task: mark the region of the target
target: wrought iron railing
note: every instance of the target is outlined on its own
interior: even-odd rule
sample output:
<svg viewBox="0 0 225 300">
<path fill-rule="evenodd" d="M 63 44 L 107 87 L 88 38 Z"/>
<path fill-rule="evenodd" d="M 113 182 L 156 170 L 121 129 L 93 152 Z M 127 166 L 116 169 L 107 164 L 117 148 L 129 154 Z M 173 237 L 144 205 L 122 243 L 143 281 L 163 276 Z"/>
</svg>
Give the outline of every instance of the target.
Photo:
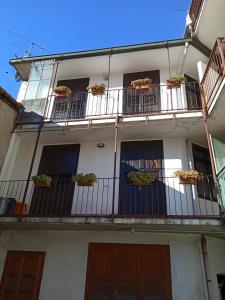
<svg viewBox="0 0 225 300">
<path fill-rule="evenodd" d="M 92 217 L 96 216 L 101 217 L 135 217 L 158 218 L 167 218 L 171 217 L 180 218 L 188 218 L 219 217 L 220 212 L 216 197 L 216 193 L 212 178 L 211 176 L 204 176 L 199 181 L 197 186 L 193 185 L 180 184 L 178 178 L 168 177 L 159 177 L 152 183 L 148 185 L 134 185 L 121 178 L 98 178 L 96 182 L 92 186 L 86 187 L 79 186 L 67 178 L 54 180 L 50 187 L 35 187 L 32 181 L 28 181 L 28 188 L 26 194 L 24 194 L 27 184 L 27 180 L 9 180 L 0 182 L 0 215 L 10 217 L 77 217 L 81 216 Z"/>
<path fill-rule="evenodd" d="M 136 90 L 132 88 L 116 89 L 110 89 L 106 91 L 104 95 L 93 96 L 90 92 L 77 93 L 70 97 L 65 99 L 51 98 L 52 104 L 49 105 L 48 112 L 49 118 L 53 121 L 90 118 L 95 117 L 105 117 L 118 115 L 147 115 L 174 112 L 183 112 L 196 110 L 200 110 L 202 106 L 199 87 L 199 82 L 187 82 L 176 88 L 168 89 L 165 84 L 153 84 L 148 90 L 142 91 Z"/>
<path fill-rule="evenodd" d="M 217 38 L 216 42 L 213 49 L 206 69 L 201 83 L 202 86 L 204 91 L 205 104 L 209 107 L 213 100 L 219 88 L 222 81 L 225 77 L 225 38 Z"/>
</svg>

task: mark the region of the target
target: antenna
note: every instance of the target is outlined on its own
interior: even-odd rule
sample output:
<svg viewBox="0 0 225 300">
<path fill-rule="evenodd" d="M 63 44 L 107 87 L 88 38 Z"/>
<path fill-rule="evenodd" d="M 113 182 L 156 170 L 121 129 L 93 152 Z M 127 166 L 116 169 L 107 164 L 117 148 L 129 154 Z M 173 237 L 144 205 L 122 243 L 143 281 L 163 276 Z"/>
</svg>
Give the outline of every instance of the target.
<svg viewBox="0 0 225 300">
<path fill-rule="evenodd" d="M 14 43 L 11 44 L 21 50 L 23 50 L 26 56 L 31 56 L 32 54 L 33 49 L 36 48 L 40 49 L 42 51 L 48 52 L 47 49 L 36 43 L 29 39 L 25 37 L 20 34 L 17 33 L 10 30 L 8 30 L 9 33 L 15 36 L 16 36 L 21 39 L 30 44 L 28 49 L 27 50 L 21 47 Z"/>
</svg>

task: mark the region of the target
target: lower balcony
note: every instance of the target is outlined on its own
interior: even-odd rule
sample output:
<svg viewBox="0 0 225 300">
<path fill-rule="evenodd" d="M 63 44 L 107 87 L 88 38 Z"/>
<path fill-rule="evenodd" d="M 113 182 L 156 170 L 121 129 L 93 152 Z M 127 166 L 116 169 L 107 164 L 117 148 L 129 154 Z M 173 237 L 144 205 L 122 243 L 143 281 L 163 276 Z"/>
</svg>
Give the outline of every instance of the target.
<svg viewBox="0 0 225 300">
<path fill-rule="evenodd" d="M 126 219 L 187 219 L 220 219 L 220 213 L 219 205 L 217 201 L 215 188 L 211 176 L 204 176 L 199 180 L 197 185 L 185 184 L 181 184 L 178 178 L 170 177 L 159 177 L 151 184 L 142 186 L 135 185 L 118 178 L 98 178 L 96 182 L 91 186 L 79 186 L 72 181 L 71 178 L 61 178 L 57 180 L 53 180 L 50 187 L 35 187 L 33 182 L 24 180 L 0 181 L 0 203 L 1 221 L 5 219 L 10 221 L 11 218 L 47 218 L 65 218 L 104 218 L 111 222 L 115 218 Z"/>
</svg>

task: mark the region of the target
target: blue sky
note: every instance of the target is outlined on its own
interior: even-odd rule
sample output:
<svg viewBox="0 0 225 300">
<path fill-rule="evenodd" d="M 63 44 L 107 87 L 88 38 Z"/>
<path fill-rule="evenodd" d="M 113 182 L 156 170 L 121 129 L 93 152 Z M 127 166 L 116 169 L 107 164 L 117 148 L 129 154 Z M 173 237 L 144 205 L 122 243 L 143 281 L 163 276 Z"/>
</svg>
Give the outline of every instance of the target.
<svg viewBox="0 0 225 300">
<path fill-rule="evenodd" d="M 21 1 L 6 0 L 1 5 L 1 19 L 0 34 L 1 44 L 0 67 L 0 86 L 2 86 L 16 98 L 19 86 L 14 79 L 14 72 L 12 68 L 8 63 L 9 59 L 18 56 L 23 56 L 24 51 L 20 49 L 29 50 L 30 44 L 26 41 L 10 33 L 9 31 L 17 33 L 47 49 L 46 52 L 34 47 L 32 54 L 37 55 L 84 50 L 139 43 L 179 38 L 183 36 L 186 12 L 190 4 L 190 0 L 106 0 L 67 0 L 59 1 L 55 0 Z"/>
</svg>

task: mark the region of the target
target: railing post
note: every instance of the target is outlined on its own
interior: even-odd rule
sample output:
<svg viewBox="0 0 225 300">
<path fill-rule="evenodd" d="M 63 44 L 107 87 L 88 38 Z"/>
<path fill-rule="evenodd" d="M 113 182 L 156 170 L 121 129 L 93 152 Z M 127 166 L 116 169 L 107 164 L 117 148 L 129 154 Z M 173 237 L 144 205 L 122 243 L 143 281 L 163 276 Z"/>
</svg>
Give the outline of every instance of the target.
<svg viewBox="0 0 225 300">
<path fill-rule="evenodd" d="M 219 52 L 221 57 L 222 65 L 220 67 L 222 70 L 224 76 L 225 74 L 225 55 L 223 51 L 223 44 L 220 38 L 217 38 L 217 43 Z"/>
<path fill-rule="evenodd" d="M 115 202 L 115 198 L 116 180 L 116 175 L 117 167 L 116 169 L 117 159 L 117 155 L 118 137 L 118 123 L 119 115 L 118 117 L 119 111 L 119 98 L 120 90 L 118 90 L 117 101 L 117 110 L 115 122 L 115 128 L 114 145 L 114 161 L 113 178 L 113 183 L 112 200 L 112 221 L 114 220 L 114 216 Z"/>
</svg>

